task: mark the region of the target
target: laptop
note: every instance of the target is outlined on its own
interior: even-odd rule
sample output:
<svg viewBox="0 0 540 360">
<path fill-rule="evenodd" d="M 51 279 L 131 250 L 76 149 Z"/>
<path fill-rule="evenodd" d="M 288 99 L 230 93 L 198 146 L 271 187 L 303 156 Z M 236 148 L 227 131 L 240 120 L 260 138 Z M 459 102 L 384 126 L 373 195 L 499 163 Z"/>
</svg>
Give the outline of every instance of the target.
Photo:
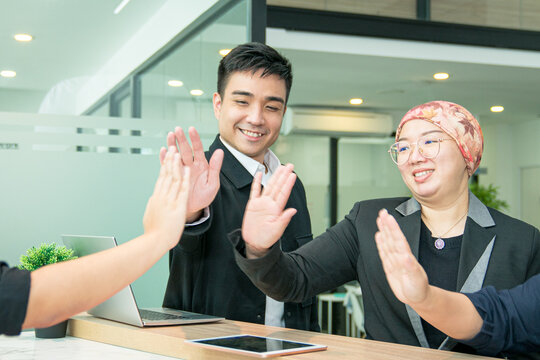
<svg viewBox="0 0 540 360">
<path fill-rule="evenodd" d="M 138 307 L 130 285 L 128 286 L 106 301 L 88 311 L 91 315 L 140 327 L 155 326 L 192 324 L 215 322 L 225 318 L 166 308 L 159 308 L 139 309 Z M 81 257 L 116 247 L 117 243 L 115 237 L 97 236 L 67 235 L 62 235 L 62 240 L 66 247 L 73 249 L 76 256 Z"/>
</svg>

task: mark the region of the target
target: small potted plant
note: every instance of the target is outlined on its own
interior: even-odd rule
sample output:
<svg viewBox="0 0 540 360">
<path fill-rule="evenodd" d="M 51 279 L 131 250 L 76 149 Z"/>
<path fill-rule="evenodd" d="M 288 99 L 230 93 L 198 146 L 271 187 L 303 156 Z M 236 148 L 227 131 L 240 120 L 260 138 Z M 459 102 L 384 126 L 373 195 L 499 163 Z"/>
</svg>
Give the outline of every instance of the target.
<svg viewBox="0 0 540 360">
<path fill-rule="evenodd" d="M 73 250 L 68 249 L 64 246 L 59 246 L 54 243 L 49 244 L 43 243 L 38 247 L 33 247 L 27 250 L 26 255 L 21 255 L 19 268 L 30 271 L 35 270 L 46 265 L 74 259 L 77 257 L 73 255 Z M 47 328 L 35 329 L 35 335 L 39 338 L 60 338 L 65 336 L 67 327 L 67 320 Z"/>
</svg>

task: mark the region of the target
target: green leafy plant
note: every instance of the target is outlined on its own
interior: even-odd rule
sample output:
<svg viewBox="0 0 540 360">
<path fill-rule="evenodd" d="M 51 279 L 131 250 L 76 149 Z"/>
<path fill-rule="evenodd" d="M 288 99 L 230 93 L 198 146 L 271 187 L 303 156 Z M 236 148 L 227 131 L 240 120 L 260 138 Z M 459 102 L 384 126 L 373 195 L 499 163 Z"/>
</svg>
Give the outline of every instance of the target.
<svg viewBox="0 0 540 360">
<path fill-rule="evenodd" d="M 38 248 L 34 247 L 27 250 L 26 255 L 22 255 L 20 258 L 21 265 L 17 266 L 21 269 L 32 271 L 37 269 L 46 265 L 69 260 L 76 259 L 77 257 L 73 255 L 73 250 L 68 249 L 64 246 L 59 246 L 55 243 L 48 244 L 42 243 Z"/>
<path fill-rule="evenodd" d="M 470 183 L 469 187 L 472 193 L 485 205 L 498 210 L 508 210 L 509 206 L 507 202 L 503 200 L 497 199 L 498 192 L 498 188 L 490 184 L 486 187 L 481 185 L 477 183 Z"/>
</svg>

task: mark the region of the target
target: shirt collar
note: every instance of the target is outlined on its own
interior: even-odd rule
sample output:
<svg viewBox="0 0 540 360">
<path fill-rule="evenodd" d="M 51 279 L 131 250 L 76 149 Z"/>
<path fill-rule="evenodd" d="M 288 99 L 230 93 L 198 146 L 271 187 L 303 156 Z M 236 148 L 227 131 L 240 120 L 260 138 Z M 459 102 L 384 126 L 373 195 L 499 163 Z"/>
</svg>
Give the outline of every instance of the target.
<svg viewBox="0 0 540 360">
<path fill-rule="evenodd" d="M 229 144 L 220 136 L 220 139 L 223 144 L 248 172 L 253 176 L 259 171 L 265 173 L 265 166 L 257 161 L 239 151 L 233 147 Z M 270 175 L 280 166 L 280 162 L 276 155 L 269 149 L 265 153 L 264 159 L 264 163 L 268 170 L 268 175 Z"/>
<path fill-rule="evenodd" d="M 468 216 L 473 220 L 479 225 L 485 228 L 495 226 L 495 223 L 489 211 L 485 205 L 469 190 L 469 199 Z M 414 197 L 409 199 L 395 208 L 398 212 L 404 216 L 410 215 L 417 211 L 421 210 L 421 206 L 418 201 Z"/>
</svg>

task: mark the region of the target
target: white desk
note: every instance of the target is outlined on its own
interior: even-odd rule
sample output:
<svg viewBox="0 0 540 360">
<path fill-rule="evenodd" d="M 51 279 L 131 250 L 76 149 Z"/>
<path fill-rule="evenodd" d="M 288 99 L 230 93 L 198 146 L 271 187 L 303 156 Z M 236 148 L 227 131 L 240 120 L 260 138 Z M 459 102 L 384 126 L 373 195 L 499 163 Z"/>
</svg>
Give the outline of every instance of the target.
<svg viewBox="0 0 540 360">
<path fill-rule="evenodd" d="M 135 360 L 168 360 L 173 358 L 107 344 L 91 341 L 69 336 L 59 339 L 36 339 L 33 331 L 23 331 L 20 336 L 14 337 L 0 336 L 0 359 L 5 360 L 43 360 L 47 359 L 64 360 L 89 360 L 102 359 Z"/>
</svg>

